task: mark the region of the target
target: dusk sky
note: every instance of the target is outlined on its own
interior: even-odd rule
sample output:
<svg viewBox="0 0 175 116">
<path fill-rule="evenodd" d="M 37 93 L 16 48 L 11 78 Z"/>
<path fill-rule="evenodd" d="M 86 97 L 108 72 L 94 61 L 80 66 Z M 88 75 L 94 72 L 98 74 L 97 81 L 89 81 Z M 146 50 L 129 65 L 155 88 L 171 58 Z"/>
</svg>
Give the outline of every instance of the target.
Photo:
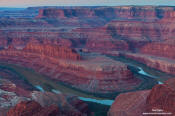
<svg viewBox="0 0 175 116">
<path fill-rule="evenodd" d="M 172 5 L 170 6 L 174 5 L 175 7 L 175 0 L 0 0 L 0 7 L 20 7 L 37 6 L 69 6 L 97 6 L 101 5 L 110 6 L 127 5 Z"/>
</svg>

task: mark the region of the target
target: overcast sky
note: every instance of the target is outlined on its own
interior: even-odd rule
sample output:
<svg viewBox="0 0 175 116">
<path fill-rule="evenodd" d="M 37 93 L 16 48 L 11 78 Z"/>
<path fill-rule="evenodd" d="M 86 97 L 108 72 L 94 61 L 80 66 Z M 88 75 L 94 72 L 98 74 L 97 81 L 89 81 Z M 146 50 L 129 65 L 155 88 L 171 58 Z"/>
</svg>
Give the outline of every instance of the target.
<svg viewBox="0 0 175 116">
<path fill-rule="evenodd" d="M 101 6 L 99 5 L 111 6 L 128 5 L 168 5 L 175 6 L 175 0 L 0 0 L 0 7 L 21 7 L 38 6 L 90 6 Z"/>
</svg>

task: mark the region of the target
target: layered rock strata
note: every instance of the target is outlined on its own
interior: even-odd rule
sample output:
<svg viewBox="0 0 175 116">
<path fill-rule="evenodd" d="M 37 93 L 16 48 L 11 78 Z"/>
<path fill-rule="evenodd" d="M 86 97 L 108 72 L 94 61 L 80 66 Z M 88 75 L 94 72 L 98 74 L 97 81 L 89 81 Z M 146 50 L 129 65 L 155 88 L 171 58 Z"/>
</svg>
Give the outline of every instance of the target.
<svg viewBox="0 0 175 116">
<path fill-rule="evenodd" d="M 174 115 L 175 114 L 174 105 L 175 101 L 174 100 L 175 93 L 174 88 L 175 88 L 174 84 L 175 80 L 174 78 L 169 80 L 164 84 L 157 85 L 152 88 L 152 90 L 143 91 L 133 92 L 121 94 L 120 95 L 116 97 L 115 101 L 112 105 L 108 113 L 108 116 L 137 116 L 146 115 L 146 113 L 152 113 L 152 115 L 155 115 L 155 113 L 160 114 L 170 115 Z"/>
<path fill-rule="evenodd" d="M 153 68 L 157 69 L 163 72 L 170 73 L 168 74 L 173 74 L 174 76 L 175 72 L 175 60 L 167 58 L 162 57 L 158 57 L 154 55 L 153 57 L 153 55 L 149 55 L 136 53 L 121 53 L 121 55 L 126 57 L 127 58 L 133 59 L 144 64 L 145 64 L 150 67 Z"/>
<path fill-rule="evenodd" d="M 141 54 L 142 53 L 150 55 L 156 55 L 154 56 L 164 57 L 172 59 L 175 59 L 175 54 L 174 52 L 175 48 L 175 44 L 174 40 L 168 40 L 164 42 L 156 42 L 147 44 L 141 48 L 140 52 L 141 50 Z"/>
<path fill-rule="evenodd" d="M 145 18 L 150 19 L 154 19 L 169 18 L 173 18 L 175 17 L 175 13 L 173 7 L 163 7 L 145 6 L 141 6 L 143 7 L 137 6 L 118 6 L 114 7 L 99 7 L 93 8 L 89 7 L 81 7 L 58 9 L 60 8 L 49 8 L 41 9 L 39 12 L 38 18 L 61 18 L 80 17 L 87 17 L 85 18 L 92 17 L 97 17 L 110 19 L 117 18 L 124 18 L 131 19 L 136 18 L 141 19 Z"/>
<path fill-rule="evenodd" d="M 8 49 L 4 49 L 0 51 L 1 57 L 0 56 L 1 61 L 5 61 L 11 63 L 17 64 L 34 69 L 35 70 L 50 77 L 53 79 L 60 81 L 68 85 L 85 91 L 99 93 L 107 93 L 118 92 L 122 91 L 131 90 L 138 86 L 141 81 L 134 77 L 132 73 L 127 67 L 128 66 L 120 62 L 116 61 L 113 60 L 104 56 L 92 57 L 86 57 L 83 61 L 83 57 L 82 57 L 73 50 L 71 49 L 62 47 L 38 44 L 28 44 L 25 48 L 21 49 L 17 49 L 12 46 L 8 47 Z"/>
</svg>

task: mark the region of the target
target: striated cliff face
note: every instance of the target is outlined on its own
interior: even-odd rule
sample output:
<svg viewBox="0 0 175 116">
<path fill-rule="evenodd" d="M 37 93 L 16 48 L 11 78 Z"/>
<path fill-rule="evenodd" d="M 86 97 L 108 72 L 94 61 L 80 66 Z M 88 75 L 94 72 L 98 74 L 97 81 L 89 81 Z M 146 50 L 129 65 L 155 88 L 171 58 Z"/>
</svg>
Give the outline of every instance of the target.
<svg viewBox="0 0 175 116">
<path fill-rule="evenodd" d="M 84 39 L 85 43 L 88 42 L 94 41 L 94 38 L 98 40 L 99 38 L 99 45 L 102 44 L 103 39 L 110 39 L 108 40 L 109 42 L 113 42 L 115 43 L 113 44 L 107 45 L 109 46 L 118 46 L 118 44 L 116 45 L 115 42 L 116 41 L 119 40 L 124 40 L 128 45 L 130 50 L 134 50 L 136 51 L 141 48 L 144 44 L 151 42 L 159 41 L 163 41 L 169 39 L 173 39 L 175 34 L 174 32 L 175 28 L 174 22 L 175 14 L 174 7 L 163 7 L 145 6 L 141 7 L 137 6 L 125 6 L 121 7 L 108 7 L 88 8 L 84 8 L 60 9 L 55 8 L 49 9 L 41 9 L 38 17 L 44 17 L 49 19 L 52 18 L 56 18 L 61 19 L 63 17 L 67 19 L 65 20 L 73 20 L 72 18 L 74 18 L 74 20 L 80 20 L 79 18 L 85 20 L 88 18 L 92 18 L 97 24 L 101 19 L 105 20 L 105 21 L 104 25 L 93 28 L 89 28 L 89 26 L 84 26 L 81 28 L 77 29 L 73 29 L 70 36 L 73 37 Z M 110 48 L 113 50 L 114 49 L 118 50 L 122 49 L 123 43 L 122 45 L 121 43 L 120 48 L 114 47 Z M 93 48 L 91 44 L 88 43 L 88 47 L 92 47 Z M 115 39 L 115 41 L 112 41 L 111 38 Z M 79 38 L 78 35 L 82 35 Z M 98 48 L 102 48 L 100 45 Z M 123 48 L 127 50 L 127 47 Z M 91 22 L 94 24 L 92 21 L 88 21 Z M 76 41 L 78 40 L 73 40 Z"/>
<path fill-rule="evenodd" d="M 146 111 L 146 99 L 150 92 L 148 89 L 147 91 L 143 91 L 133 92 L 121 94 L 120 95 L 116 97 L 115 101 L 110 108 L 110 110 L 108 112 L 108 116 L 141 116 L 144 111 Z"/>
<path fill-rule="evenodd" d="M 169 86 L 165 85 L 158 85 L 154 87 L 151 92 L 147 98 L 147 101 L 148 109 L 146 110 L 151 111 L 153 108 L 162 109 L 165 111 L 163 112 L 171 112 L 173 115 L 175 112 L 174 107 L 175 107 L 174 103 L 175 103 L 173 99 L 174 99 L 175 93 L 174 88 L 170 88 Z M 160 102 L 157 102 L 158 101 Z"/>
<path fill-rule="evenodd" d="M 87 17 L 85 18 L 92 17 L 97 17 L 109 19 L 118 18 L 137 18 L 141 19 L 145 18 L 152 19 L 160 19 L 165 17 L 168 18 L 174 18 L 175 16 L 174 8 L 172 7 L 163 7 L 145 6 L 139 7 L 141 6 L 126 6 L 122 7 L 119 6 L 115 7 L 108 7 L 86 8 L 81 7 L 73 8 L 62 9 L 56 8 L 51 8 L 41 9 L 39 12 L 38 18 L 62 18 L 81 17 Z"/>
<path fill-rule="evenodd" d="M 76 60 L 80 60 L 80 55 L 73 49 L 61 46 L 47 45 L 43 44 L 35 45 L 31 44 L 27 44 L 27 46 L 22 50 L 25 52 L 29 52 L 35 54 L 39 54 L 45 56 L 58 58 L 67 59 Z"/>
<path fill-rule="evenodd" d="M 112 105 L 108 113 L 108 116 L 140 116 L 144 114 L 142 113 L 170 113 L 166 115 L 173 115 L 175 114 L 174 105 L 174 100 L 175 90 L 174 92 L 175 85 L 174 87 L 175 78 L 168 80 L 165 84 L 157 85 L 152 88 L 152 90 L 148 90 L 144 91 L 133 92 L 121 94 L 120 95 L 116 97 L 115 101 Z M 160 111 L 155 111 L 158 110 Z"/>
<path fill-rule="evenodd" d="M 157 56 L 171 58 L 171 59 L 175 59 L 175 55 L 174 51 L 175 49 L 175 45 L 174 41 L 168 41 L 166 42 L 158 42 L 147 44 L 141 48 L 141 53 L 143 53 Z"/>
<path fill-rule="evenodd" d="M 125 64 L 118 61 L 113 60 L 104 56 L 95 56 L 91 55 L 84 57 L 86 56 L 81 56 L 73 50 L 69 48 L 51 45 L 37 44 L 28 44 L 27 46 L 22 49 L 17 49 L 12 46 L 10 46 L 6 49 L 0 50 L 0 60 L 3 61 L 20 65 L 31 68 L 41 73 L 46 75 L 55 80 L 63 82 L 69 86 L 71 86 L 77 88 L 81 90 L 90 92 L 95 93 L 106 93 L 119 92 L 129 90 L 131 90 L 138 86 L 141 81 L 133 76 L 133 74 L 128 68 Z"/>
<path fill-rule="evenodd" d="M 168 80 L 164 83 L 166 84 L 159 85 L 155 85 L 157 86 L 153 87 L 148 97 L 147 98 L 147 111 L 151 111 L 150 110 L 155 108 L 160 109 L 161 109 L 165 112 L 171 113 L 173 116 L 175 113 L 175 108 L 174 110 L 175 105 L 175 101 L 173 100 L 175 95 L 175 85 L 174 87 L 175 79 L 173 78 Z"/>
<path fill-rule="evenodd" d="M 0 38 L 7 39 L 0 43 L 0 46 L 6 46 L 3 44 L 8 44 L 14 41 L 15 45 L 23 45 L 32 38 L 33 38 L 40 42 L 52 43 L 62 45 L 77 47 L 85 47 L 92 50 L 104 51 L 113 50 L 126 50 L 139 51 L 142 46 L 149 43 L 156 42 L 161 42 L 166 40 L 170 40 L 174 39 L 175 31 L 175 25 L 174 21 L 175 15 L 174 7 L 142 6 L 125 6 L 121 7 L 87 7 L 55 8 L 57 7 L 49 8 L 39 8 L 39 15 L 34 19 L 24 19 L 20 21 L 16 19 L 15 20 L 9 19 L 1 19 L 2 33 L 1 30 Z"/>
<path fill-rule="evenodd" d="M 90 17 L 94 16 L 93 12 L 90 11 L 92 10 L 84 8 L 80 9 L 79 8 L 75 9 L 59 9 L 53 8 L 49 8 L 47 9 L 43 9 L 39 10 L 39 14 L 38 14 L 37 18 L 66 18 L 81 17 Z"/>
<path fill-rule="evenodd" d="M 175 27 L 174 22 L 175 21 L 171 21 L 175 18 L 169 18 L 165 17 L 164 19 L 152 20 L 148 20 L 150 19 L 143 18 L 143 20 L 136 19 L 134 20 L 118 20 L 112 21 L 106 24 L 105 26 L 108 33 L 109 34 L 113 37 L 112 38 L 124 40 L 129 44 L 131 50 L 139 51 L 140 48 L 144 45 L 148 43 L 157 42 L 170 41 L 174 39 L 175 32 L 174 34 Z"/>
<path fill-rule="evenodd" d="M 133 59 L 144 64 L 145 64 L 150 67 L 153 68 L 157 69 L 163 72 L 165 72 L 171 74 L 175 74 L 175 61 L 171 59 L 162 57 L 158 57 L 156 56 L 143 54 L 135 53 L 121 53 L 120 55 L 124 56 L 128 58 Z"/>
</svg>

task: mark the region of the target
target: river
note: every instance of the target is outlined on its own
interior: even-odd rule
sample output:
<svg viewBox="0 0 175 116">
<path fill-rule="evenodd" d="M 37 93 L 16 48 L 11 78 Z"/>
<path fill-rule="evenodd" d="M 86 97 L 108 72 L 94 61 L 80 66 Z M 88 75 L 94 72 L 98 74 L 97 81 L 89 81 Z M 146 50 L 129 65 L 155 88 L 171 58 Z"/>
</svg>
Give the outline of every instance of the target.
<svg viewBox="0 0 175 116">
<path fill-rule="evenodd" d="M 48 78 L 38 74 L 38 73 L 35 72 L 25 68 L 19 67 L 15 65 L 5 64 L 1 64 L 2 66 L 0 67 L 5 68 L 6 68 L 10 71 L 11 71 L 17 75 L 21 74 L 20 75 L 20 78 L 24 79 L 24 78 L 30 83 L 38 90 L 42 92 L 48 91 L 52 92 L 56 94 L 65 93 L 71 93 L 77 96 L 78 96 L 78 98 L 84 101 L 96 103 L 105 105 L 110 106 L 114 101 L 115 100 L 107 99 L 101 99 L 97 97 L 97 98 L 92 96 L 84 95 L 83 92 L 78 92 L 75 90 L 70 89 L 65 87 L 65 86 L 60 85 L 49 79 Z M 141 67 L 135 66 L 134 67 L 138 68 L 137 72 L 141 75 L 144 75 L 151 78 L 156 78 L 156 77 L 145 72 Z M 51 85 L 50 89 L 50 91 L 46 85 Z M 159 84 L 162 84 L 160 81 Z"/>
<path fill-rule="evenodd" d="M 141 67 L 136 67 L 139 69 L 138 73 L 142 75 L 147 76 L 153 78 L 158 78 L 155 76 L 151 75 L 144 71 Z M 162 82 L 158 81 L 158 84 L 164 84 Z"/>
<path fill-rule="evenodd" d="M 83 101 L 92 102 L 101 104 L 111 106 L 114 101 L 115 100 L 104 99 L 102 100 L 98 100 L 93 98 L 89 98 L 78 96 L 79 99 Z M 139 69 L 138 73 L 142 75 L 147 76 L 153 78 L 157 78 L 155 76 L 151 75 L 144 71 L 141 67 L 136 67 Z M 40 91 L 42 92 L 46 91 L 39 85 L 34 86 Z M 58 90 L 52 89 L 52 92 L 58 94 L 62 93 Z M 163 84 L 163 83 L 159 81 L 158 84 Z"/>
</svg>

